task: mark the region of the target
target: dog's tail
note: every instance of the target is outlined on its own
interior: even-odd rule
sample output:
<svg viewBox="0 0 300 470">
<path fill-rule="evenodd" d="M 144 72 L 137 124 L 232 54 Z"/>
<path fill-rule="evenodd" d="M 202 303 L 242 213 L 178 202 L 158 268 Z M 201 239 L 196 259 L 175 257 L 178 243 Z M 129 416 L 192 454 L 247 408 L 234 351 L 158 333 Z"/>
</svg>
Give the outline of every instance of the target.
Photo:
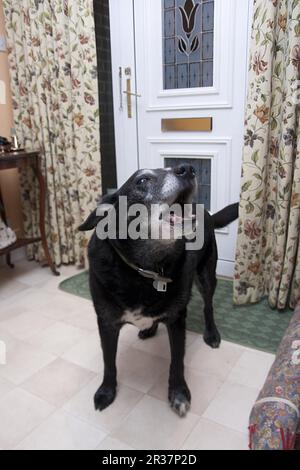
<svg viewBox="0 0 300 470">
<path fill-rule="evenodd" d="M 216 229 L 225 227 L 226 226 L 238 218 L 239 203 L 235 203 L 226 207 L 212 216 L 214 227 Z"/>
</svg>

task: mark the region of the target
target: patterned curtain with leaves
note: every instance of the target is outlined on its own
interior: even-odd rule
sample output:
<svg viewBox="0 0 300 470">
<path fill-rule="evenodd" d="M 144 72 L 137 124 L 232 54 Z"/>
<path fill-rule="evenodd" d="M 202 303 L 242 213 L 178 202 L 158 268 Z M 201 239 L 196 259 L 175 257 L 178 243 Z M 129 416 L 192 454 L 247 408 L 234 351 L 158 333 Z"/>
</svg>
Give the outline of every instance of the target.
<svg viewBox="0 0 300 470">
<path fill-rule="evenodd" d="M 95 206 L 95 200 L 101 189 L 99 118 L 96 49 L 92 0 L 3 0 L 4 7 L 13 98 L 14 116 L 14 123 L 20 142 L 28 148 L 38 148 L 42 150 L 42 170 L 46 179 L 47 191 L 47 233 L 55 262 L 58 266 L 62 263 L 83 263 L 87 240 L 86 235 L 78 232 L 77 228 L 84 218 Z M 32 174 L 26 171 L 22 175 L 21 181 L 24 206 L 24 219 L 26 235 L 38 237 L 38 192 L 35 180 Z M 41 259 L 43 255 L 40 246 L 35 246 L 28 251 L 32 258 Z"/>
<path fill-rule="evenodd" d="M 249 83 L 245 127 L 245 141 L 243 161 L 239 227 L 234 284 L 234 300 L 236 304 L 241 304 L 259 301 L 262 297 L 267 296 L 271 306 L 282 310 L 288 305 L 293 308 L 300 297 L 300 250 L 299 244 L 300 222 L 300 50 L 300 0 L 255 0 L 254 5 L 254 18 L 252 36 Z"/>
</svg>

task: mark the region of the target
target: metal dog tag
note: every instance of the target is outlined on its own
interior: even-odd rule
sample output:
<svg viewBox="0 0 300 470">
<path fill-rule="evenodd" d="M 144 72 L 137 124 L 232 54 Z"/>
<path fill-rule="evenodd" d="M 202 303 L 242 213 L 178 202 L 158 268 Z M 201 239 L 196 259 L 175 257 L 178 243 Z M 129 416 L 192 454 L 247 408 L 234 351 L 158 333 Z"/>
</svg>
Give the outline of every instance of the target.
<svg viewBox="0 0 300 470">
<path fill-rule="evenodd" d="M 156 279 L 153 283 L 154 288 L 159 292 L 166 292 L 167 290 L 167 283 L 163 281 L 157 280 Z"/>
</svg>

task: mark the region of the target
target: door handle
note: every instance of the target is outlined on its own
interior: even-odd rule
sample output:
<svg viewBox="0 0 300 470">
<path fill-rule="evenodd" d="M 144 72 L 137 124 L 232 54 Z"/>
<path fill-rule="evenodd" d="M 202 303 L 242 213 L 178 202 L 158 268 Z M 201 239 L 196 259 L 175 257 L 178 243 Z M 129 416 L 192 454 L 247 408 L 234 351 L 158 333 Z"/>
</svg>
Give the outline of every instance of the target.
<svg viewBox="0 0 300 470">
<path fill-rule="evenodd" d="M 126 83 L 126 90 L 122 92 L 127 95 L 127 108 L 128 118 L 132 118 L 132 104 L 131 97 L 133 96 L 137 97 L 141 97 L 141 95 L 133 92 L 131 90 L 131 79 L 129 78 L 127 78 Z"/>
<path fill-rule="evenodd" d="M 141 97 L 141 95 L 136 93 L 125 91 L 123 91 L 124 94 L 138 97 Z"/>
</svg>

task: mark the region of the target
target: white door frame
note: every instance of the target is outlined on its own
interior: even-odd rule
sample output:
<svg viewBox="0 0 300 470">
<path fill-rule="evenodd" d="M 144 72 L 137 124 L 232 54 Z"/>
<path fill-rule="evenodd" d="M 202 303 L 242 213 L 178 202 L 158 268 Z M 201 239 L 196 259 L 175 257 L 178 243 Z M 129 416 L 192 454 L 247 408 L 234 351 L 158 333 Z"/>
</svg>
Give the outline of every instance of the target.
<svg viewBox="0 0 300 470">
<path fill-rule="evenodd" d="M 134 100 L 132 100 L 132 118 L 128 120 L 127 113 L 126 95 L 124 93 L 126 80 L 125 69 L 130 68 L 132 72 L 131 78 L 132 92 L 136 92 L 135 67 L 135 58 L 134 19 L 133 0 L 109 0 L 112 61 L 112 72 L 114 111 L 116 158 L 117 182 L 119 187 L 127 178 L 131 174 L 138 169 L 139 165 L 138 158 L 137 115 L 137 111 Z M 125 152 L 133 157 L 125 160 L 124 156 Z"/>
</svg>

